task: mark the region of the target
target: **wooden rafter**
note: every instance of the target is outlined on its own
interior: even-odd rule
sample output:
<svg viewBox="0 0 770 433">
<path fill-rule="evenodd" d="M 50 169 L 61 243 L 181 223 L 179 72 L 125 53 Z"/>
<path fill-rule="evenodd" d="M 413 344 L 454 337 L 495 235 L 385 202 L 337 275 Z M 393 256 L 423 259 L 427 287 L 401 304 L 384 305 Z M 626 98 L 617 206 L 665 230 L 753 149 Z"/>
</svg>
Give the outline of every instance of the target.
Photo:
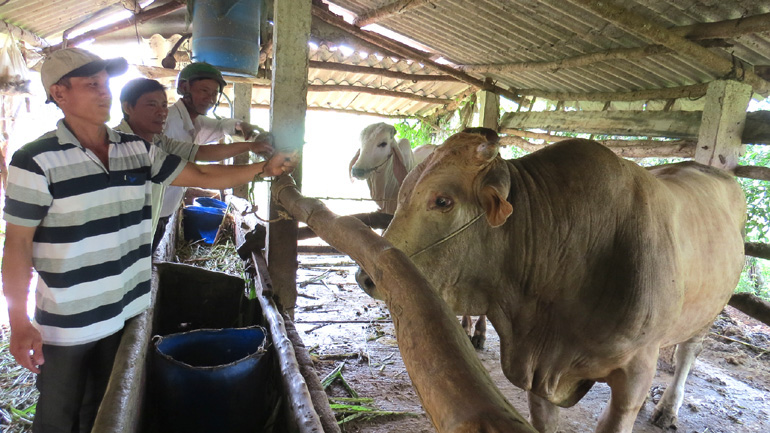
<svg viewBox="0 0 770 433">
<path fill-rule="evenodd" d="M 554 111 L 540 112 L 509 112 L 503 115 L 500 124 L 502 132 L 511 129 L 542 129 L 556 131 L 624 136 L 631 135 L 639 136 L 693 139 L 697 138 L 702 116 L 702 111 L 648 111 L 581 111 L 559 112 Z M 749 144 L 770 144 L 770 112 L 766 111 L 747 112 L 746 120 L 742 135 L 742 142 Z"/>
<path fill-rule="evenodd" d="M 393 118 L 393 119 L 416 118 L 425 121 L 429 120 L 426 117 L 417 115 L 408 114 L 393 114 L 373 112 L 352 109 L 336 108 L 330 107 L 308 106 L 306 111 L 333 112 L 346 113 L 350 114 L 350 113 L 362 115 L 367 115 L 380 117 Z M 252 103 L 250 108 L 257 109 L 268 109 L 270 108 L 269 104 L 262 104 Z M 219 106 L 224 107 L 229 107 L 229 104 L 225 101 L 220 101 Z"/>
<path fill-rule="evenodd" d="M 770 94 L 770 83 L 756 75 L 753 71 L 745 69 L 697 44 L 678 35 L 648 19 L 630 12 L 626 9 L 609 2 L 597 2 L 593 0 L 566 0 L 591 12 L 617 26 L 651 41 L 656 44 L 662 45 L 672 50 L 682 56 L 690 59 L 709 69 L 718 77 L 738 76 L 743 77 L 743 81 L 751 85 L 754 91 L 762 95 Z"/>
<path fill-rule="evenodd" d="M 708 23 L 702 23 L 685 26 L 681 26 L 670 29 L 671 32 L 691 40 L 716 39 L 726 39 L 748 34 L 760 33 L 770 31 L 770 12 L 764 14 L 718 22 Z"/>
<path fill-rule="evenodd" d="M 48 46 L 48 42 L 44 39 L 33 33 L 27 30 L 25 30 L 19 27 L 1 20 L 0 21 L 0 31 L 3 31 L 13 35 L 17 39 L 24 41 L 33 46 L 40 48 Z"/>
<path fill-rule="evenodd" d="M 582 93 L 560 92 L 551 92 L 532 89 L 520 90 L 517 92 L 523 96 L 533 96 L 554 101 L 645 101 L 653 100 L 686 98 L 696 99 L 706 95 L 707 83 L 699 84 L 660 89 L 642 90 L 627 92 L 602 92 Z"/>
<path fill-rule="evenodd" d="M 456 78 L 448 75 L 424 74 L 417 74 L 407 73 L 380 68 L 346 64 L 334 62 L 316 61 L 311 60 L 308 65 L 312 69 L 318 69 L 361 74 L 374 75 L 414 82 L 421 81 L 460 81 Z"/>
<path fill-rule="evenodd" d="M 308 85 L 308 92 L 347 92 L 362 93 L 380 96 L 385 96 L 412 100 L 425 103 L 436 104 L 447 104 L 452 102 L 452 99 L 425 96 L 407 92 L 401 92 L 392 90 L 375 88 L 362 86 L 330 84 L 331 85 Z M 254 88 L 270 89 L 271 85 L 255 84 Z"/>
<path fill-rule="evenodd" d="M 366 26 L 395 15 L 403 13 L 407 11 L 421 6 L 425 4 L 437 2 L 439 0 L 399 0 L 376 9 L 369 10 L 357 17 L 354 21 L 353 25 L 360 27 Z"/>
<path fill-rule="evenodd" d="M 661 141 L 644 140 L 595 140 L 608 148 L 621 157 L 634 158 L 657 157 L 669 157 L 692 158 L 695 153 L 695 142 L 691 140 Z M 513 145 L 529 152 L 533 152 L 546 147 L 549 143 L 544 143 L 538 144 L 530 142 L 516 135 L 502 136 L 499 143 L 504 146 Z M 572 138 L 572 137 L 551 136 L 554 142 Z"/>
<path fill-rule="evenodd" d="M 90 31 L 68 40 L 66 45 L 74 46 L 82 42 L 112 33 L 119 30 L 132 26 L 136 24 L 145 22 L 158 17 L 163 16 L 182 8 L 186 5 L 179 0 L 172 0 L 166 4 L 140 12 L 126 19 L 107 26 Z M 63 48 L 63 42 L 46 48 L 42 51 L 46 54 Z"/>
<path fill-rule="evenodd" d="M 339 28 L 351 34 L 368 43 L 378 46 L 399 56 L 426 64 L 443 73 L 455 77 L 461 81 L 481 89 L 502 95 L 516 103 L 522 99 L 514 92 L 484 81 L 471 76 L 466 73 L 449 66 L 438 63 L 431 59 L 432 54 L 421 52 L 403 44 L 375 33 L 366 31 L 346 22 L 338 16 L 317 5 L 313 5 L 312 12 L 314 16 L 323 21 Z"/>
</svg>

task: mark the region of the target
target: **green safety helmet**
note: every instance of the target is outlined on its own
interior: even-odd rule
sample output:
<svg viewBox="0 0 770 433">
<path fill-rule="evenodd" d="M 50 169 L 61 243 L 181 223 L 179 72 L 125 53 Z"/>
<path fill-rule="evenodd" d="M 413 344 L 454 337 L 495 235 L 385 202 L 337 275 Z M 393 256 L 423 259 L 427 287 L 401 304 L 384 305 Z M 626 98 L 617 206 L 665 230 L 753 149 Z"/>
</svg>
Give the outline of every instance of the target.
<svg viewBox="0 0 770 433">
<path fill-rule="evenodd" d="M 179 94 L 179 86 L 184 81 L 192 81 L 198 79 L 211 79 L 217 81 L 220 87 L 219 89 L 221 93 L 226 85 L 226 83 L 220 71 L 210 64 L 202 62 L 194 62 L 196 63 L 191 63 L 185 67 L 179 72 L 177 80 L 177 91 Z"/>
</svg>

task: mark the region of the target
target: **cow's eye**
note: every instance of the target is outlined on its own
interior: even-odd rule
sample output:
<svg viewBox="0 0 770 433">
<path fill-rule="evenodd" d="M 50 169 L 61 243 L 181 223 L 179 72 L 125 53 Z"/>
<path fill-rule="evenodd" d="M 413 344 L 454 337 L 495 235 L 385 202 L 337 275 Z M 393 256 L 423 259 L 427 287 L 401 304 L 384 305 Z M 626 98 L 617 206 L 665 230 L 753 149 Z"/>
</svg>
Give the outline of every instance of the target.
<svg viewBox="0 0 770 433">
<path fill-rule="evenodd" d="M 387 142 L 382 142 L 378 144 L 377 147 L 383 148 L 384 147 L 387 145 Z"/>
<path fill-rule="evenodd" d="M 434 207 L 437 209 L 443 210 L 447 210 L 452 207 L 453 203 L 452 199 L 448 197 L 442 196 L 437 196 L 434 202 Z"/>
</svg>

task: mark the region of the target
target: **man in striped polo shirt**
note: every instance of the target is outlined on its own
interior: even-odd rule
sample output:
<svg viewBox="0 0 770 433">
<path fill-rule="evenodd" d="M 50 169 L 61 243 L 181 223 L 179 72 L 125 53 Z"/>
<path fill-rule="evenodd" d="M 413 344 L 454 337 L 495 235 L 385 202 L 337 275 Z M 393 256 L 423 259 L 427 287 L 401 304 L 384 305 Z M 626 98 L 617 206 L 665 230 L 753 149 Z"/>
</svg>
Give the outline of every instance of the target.
<svg viewBox="0 0 770 433">
<path fill-rule="evenodd" d="M 293 155 L 278 152 L 266 162 L 240 166 L 195 166 L 135 136 L 114 131 L 106 126 L 112 101 L 108 85 L 109 77 L 123 73 L 127 67 L 125 59 L 104 60 L 87 51 L 75 48 L 56 51 L 44 63 L 40 74 L 49 100 L 60 108 L 65 115 L 56 128 L 13 154 L 9 170 L 4 218 L 7 223 L 2 270 L 3 289 L 8 305 L 11 329 L 10 351 L 20 365 L 38 374 L 37 384 L 40 394 L 33 426 L 33 432 L 89 432 L 108 381 L 124 322 L 149 307 L 151 267 L 151 185 L 155 183 L 222 189 L 244 184 L 256 176 L 269 177 L 291 171 L 298 163 Z M 38 274 L 34 320 L 30 322 L 25 309 L 33 267 Z"/>
</svg>

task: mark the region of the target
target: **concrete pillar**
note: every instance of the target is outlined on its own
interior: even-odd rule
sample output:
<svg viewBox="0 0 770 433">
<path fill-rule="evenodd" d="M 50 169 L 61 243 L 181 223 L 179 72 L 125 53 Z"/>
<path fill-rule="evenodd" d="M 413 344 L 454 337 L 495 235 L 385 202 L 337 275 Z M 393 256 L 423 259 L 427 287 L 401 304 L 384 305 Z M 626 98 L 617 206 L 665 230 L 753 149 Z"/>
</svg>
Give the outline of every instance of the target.
<svg viewBox="0 0 770 433">
<path fill-rule="evenodd" d="M 234 117 L 239 120 L 247 123 L 251 123 L 250 117 L 252 93 L 252 85 L 249 83 L 234 83 Z M 233 188 L 233 195 L 244 199 L 248 198 L 248 184 Z M 249 153 L 235 156 L 234 161 L 234 165 L 248 164 L 250 158 Z"/>
<path fill-rule="evenodd" d="M 274 3 L 273 61 L 272 66 L 273 76 L 271 93 L 270 130 L 275 135 L 276 149 L 301 152 L 304 142 L 306 105 L 307 105 L 307 83 L 311 9 L 311 0 L 282 0 Z M 292 318 L 297 296 L 296 281 L 297 259 L 297 221 L 280 220 L 269 224 L 267 244 L 268 268 L 274 290 L 282 306 Z M 270 206 L 270 220 L 278 218 L 279 207 L 271 201 Z M 301 189 L 301 165 L 293 174 L 297 184 Z"/>
</svg>

